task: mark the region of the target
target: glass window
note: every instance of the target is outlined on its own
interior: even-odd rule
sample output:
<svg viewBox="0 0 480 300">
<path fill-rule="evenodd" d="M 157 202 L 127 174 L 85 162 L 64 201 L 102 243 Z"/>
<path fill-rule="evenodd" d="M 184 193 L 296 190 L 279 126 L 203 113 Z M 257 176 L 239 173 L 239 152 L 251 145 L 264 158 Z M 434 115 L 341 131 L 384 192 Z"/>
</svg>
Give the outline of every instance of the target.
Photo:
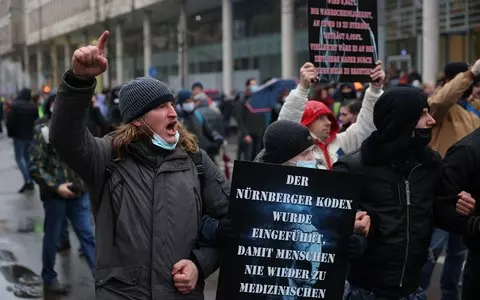
<svg viewBox="0 0 480 300">
<path fill-rule="evenodd" d="M 479 56 L 480 58 L 480 32 L 478 29 L 474 29 L 471 33 L 471 41 L 470 46 L 471 52 L 470 50 L 471 61 L 474 62 Z"/>
<path fill-rule="evenodd" d="M 168 23 L 152 24 L 151 28 L 152 32 L 152 44 L 155 48 L 155 50 L 163 51 L 168 50 L 176 50 L 178 42 L 177 38 L 177 28 L 175 23 L 172 22 Z"/>
<path fill-rule="evenodd" d="M 189 44 L 193 46 L 206 44 L 219 43 L 222 41 L 222 14 L 221 7 L 208 11 L 202 12 L 195 15 L 189 16 L 187 21 L 188 35 Z"/>
<path fill-rule="evenodd" d="M 458 61 L 466 61 L 465 57 L 466 51 L 466 38 L 465 34 L 456 34 L 450 36 L 449 47 L 449 61 L 453 62 Z"/>
<path fill-rule="evenodd" d="M 298 29 L 308 29 L 308 12 L 307 10 L 308 0 L 295 0 L 295 28 Z"/>
<path fill-rule="evenodd" d="M 279 33 L 281 25 L 281 1 L 261 0 L 244 0 L 233 4 L 233 19 L 242 23 L 244 27 L 244 37 L 252 37 L 266 34 Z"/>
<path fill-rule="evenodd" d="M 245 38 L 246 36 L 246 27 L 245 20 L 234 20 L 233 23 L 233 39 L 238 39 Z"/>
<path fill-rule="evenodd" d="M 238 59 L 234 61 L 234 70 L 248 70 L 249 68 L 249 58 L 241 58 L 243 59 Z"/>
<path fill-rule="evenodd" d="M 253 60 L 253 69 L 259 69 L 260 67 L 260 58 L 258 57 L 254 57 Z"/>
</svg>

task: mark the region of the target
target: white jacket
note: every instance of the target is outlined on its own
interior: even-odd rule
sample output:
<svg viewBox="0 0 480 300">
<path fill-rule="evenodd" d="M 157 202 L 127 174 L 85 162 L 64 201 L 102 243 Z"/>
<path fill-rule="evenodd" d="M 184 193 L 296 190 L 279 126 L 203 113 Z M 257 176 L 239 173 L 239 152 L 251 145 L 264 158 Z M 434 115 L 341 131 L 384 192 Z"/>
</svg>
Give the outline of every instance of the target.
<svg viewBox="0 0 480 300">
<path fill-rule="evenodd" d="M 376 102 L 383 92 L 383 89 L 378 89 L 371 86 L 366 90 L 360 113 L 357 117 L 357 122 L 349 126 L 346 131 L 337 134 L 335 139 L 331 143 L 327 145 L 327 151 L 329 155 L 330 163 L 333 165 L 341 155 L 352 152 L 360 148 L 362 142 L 374 132 L 376 128 L 373 122 L 373 109 Z M 288 120 L 301 123 L 301 119 L 305 109 L 305 105 L 308 100 L 308 96 L 309 90 L 304 89 L 299 85 L 296 89 L 291 91 L 286 100 L 279 114 L 279 120 Z M 322 150 L 315 146 L 315 153 L 316 159 L 322 163 L 324 169 L 328 169 L 326 159 Z"/>
</svg>

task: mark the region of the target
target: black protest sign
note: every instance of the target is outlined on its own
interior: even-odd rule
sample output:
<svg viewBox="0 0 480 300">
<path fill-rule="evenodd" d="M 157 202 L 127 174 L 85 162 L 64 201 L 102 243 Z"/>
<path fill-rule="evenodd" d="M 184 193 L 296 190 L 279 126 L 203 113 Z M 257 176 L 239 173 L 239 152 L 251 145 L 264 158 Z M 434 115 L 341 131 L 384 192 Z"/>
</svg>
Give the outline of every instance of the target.
<svg viewBox="0 0 480 300">
<path fill-rule="evenodd" d="M 310 60 L 318 69 L 319 77 L 321 82 L 370 82 L 369 76 L 378 59 L 377 44 L 377 0 L 308 0 L 309 43 Z"/>
<path fill-rule="evenodd" d="M 230 197 L 229 216 L 240 235 L 236 244 L 224 249 L 217 292 L 217 300 L 258 299 L 283 299 L 302 298 L 338 300 L 342 299 L 348 261 L 343 255 L 348 237 L 352 234 L 356 209 L 354 204 L 359 194 L 359 181 L 357 176 L 353 174 L 296 167 L 235 161 Z"/>
</svg>

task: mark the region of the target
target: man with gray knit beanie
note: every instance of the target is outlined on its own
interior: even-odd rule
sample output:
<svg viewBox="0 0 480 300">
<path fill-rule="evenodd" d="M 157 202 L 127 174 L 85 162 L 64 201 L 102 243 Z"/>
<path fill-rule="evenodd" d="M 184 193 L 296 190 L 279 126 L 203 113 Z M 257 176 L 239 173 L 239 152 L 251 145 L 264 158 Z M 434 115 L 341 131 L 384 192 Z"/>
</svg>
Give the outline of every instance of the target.
<svg viewBox="0 0 480 300">
<path fill-rule="evenodd" d="M 50 140 L 59 156 L 83 179 L 90 189 L 92 209 L 95 217 L 97 242 L 95 282 L 97 299 L 203 299 L 204 280 L 219 267 L 219 251 L 214 247 L 205 247 L 199 243 L 198 232 L 202 233 L 202 216 L 207 215 L 220 220 L 226 217 L 228 204 L 229 182 L 203 151 L 199 150 L 196 138 L 186 130 L 178 120 L 173 103 L 174 97 L 166 84 L 151 78 L 137 78 L 124 85 L 119 92 L 119 103 L 123 124 L 115 132 L 100 139 L 92 137 L 86 126 L 86 109 L 94 92 L 96 83 L 95 77 L 106 71 L 108 61 L 103 52 L 109 33 L 105 31 L 98 41 L 98 45 L 83 47 L 75 51 L 72 60 L 72 70 L 67 71 L 63 77 L 59 90 L 51 124 Z"/>
<path fill-rule="evenodd" d="M 122 86 L 119 95 L 119 106 L 124 124 L 129 123 L 136 118 L 165 103 L 174 101 L 174 96 L 168 87 L 162 82 L 152 78 L 146 77 L 141 77 L 133 80 Z"/>
</svg>

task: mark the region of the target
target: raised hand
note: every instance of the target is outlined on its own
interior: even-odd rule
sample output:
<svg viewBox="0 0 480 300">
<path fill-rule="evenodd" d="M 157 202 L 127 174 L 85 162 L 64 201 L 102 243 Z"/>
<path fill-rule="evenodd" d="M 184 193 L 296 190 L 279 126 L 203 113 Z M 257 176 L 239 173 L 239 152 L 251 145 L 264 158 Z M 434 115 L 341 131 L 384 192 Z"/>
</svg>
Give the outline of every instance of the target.
<svg viewBox="0 0 480 300">
<path fill-rule="evenodd" d="M 93 78 L 101 74 L 106 71 L 108 65 L 108 61 L 104 54 L 105 46 L 108 40 L 109 32 L 105 31 L 100 37 L 96 46 L 91 45 L 77 49 L 74 53 L 72 59 L 72 70 L 75 75 L 76 76 L 83 79 L 88 79 Z"/>
<path fill-rule="evenodd" d="M 312 63 L 308 62 L 304 64 L 300 70 L 300 78 L 301 86 L 305 89 L 309 89 L 312 82 L 314 82 L 317 78 L 317 72 L 315 67 Z"/>
<path fill-rule="evenodd" d="M 383 63 L 380 59 L 376 62 L 376 66 L 372 71 L 370 76 L 372 81 L 372 85 L 377 88 L 381 88 L 385 81 L 385 72 L 383 69 Z"/>
</svg>

